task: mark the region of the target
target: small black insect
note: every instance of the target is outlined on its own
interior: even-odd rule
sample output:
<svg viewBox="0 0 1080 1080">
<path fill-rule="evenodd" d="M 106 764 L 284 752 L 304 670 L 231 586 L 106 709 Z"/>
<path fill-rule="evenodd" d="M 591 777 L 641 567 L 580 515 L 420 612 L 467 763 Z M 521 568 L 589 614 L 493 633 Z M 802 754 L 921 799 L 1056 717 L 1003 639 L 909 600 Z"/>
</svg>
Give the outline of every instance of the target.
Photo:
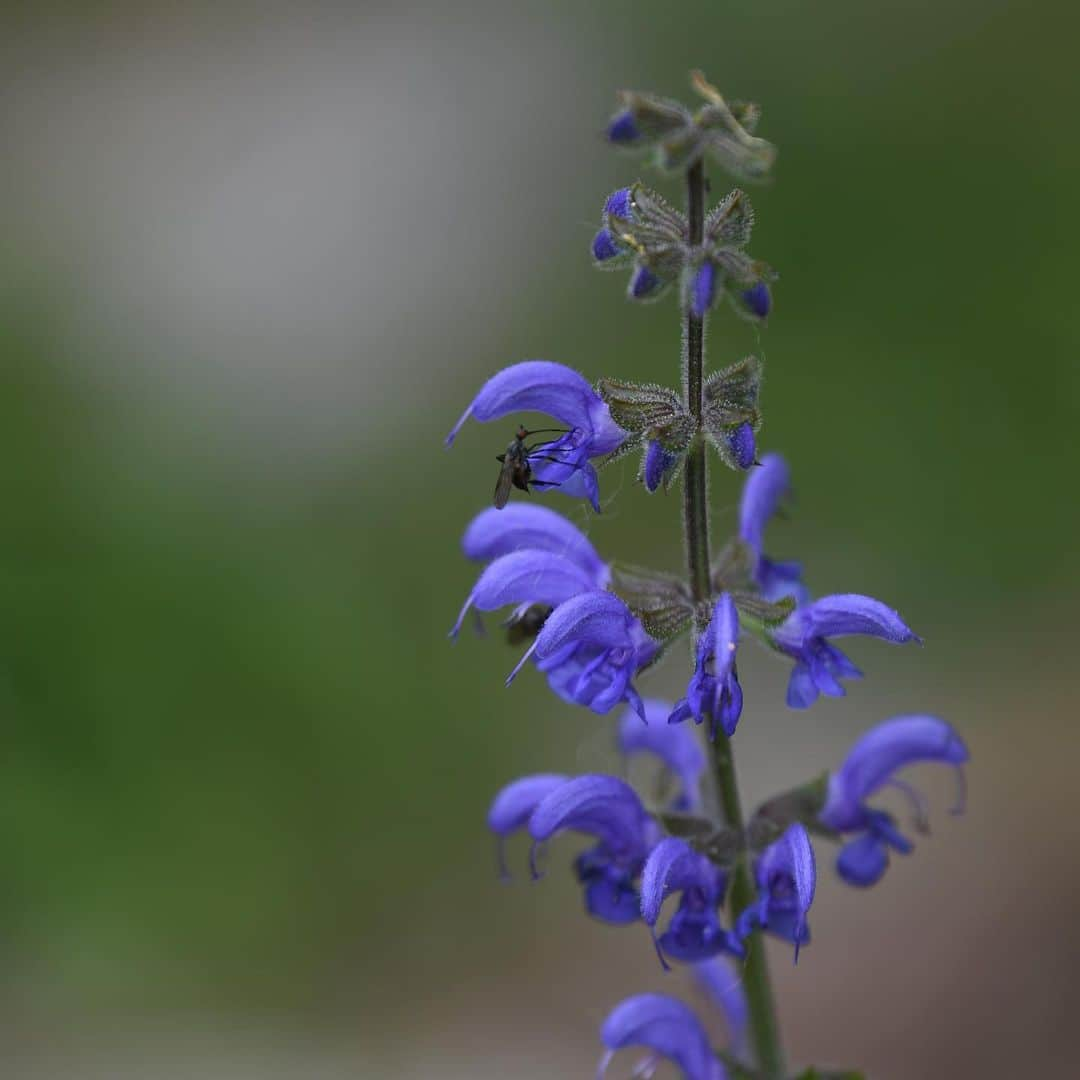
<svg viewBox="0 0 1080 1080">
<path fill-rule="evenodd" d="M 526 447 L 525 440 L 533 435 L 547 433 L 567 434 L 567 429 L 542 429 L 528 430 L 520 425 L 514 439 L 508 446 L 505 453 L 495 456 L 502 465 L 494 493 L 494 506 L 500 510 L 506 506 L 512 486 L 527 492 L 532 488 L 558 486 L 559 482 L 533 480 L 530 459 L 565 463 L 553 454 L 571 452 L 575 447 L 557 447 L 538 444 Z"/>
<path fill-rule="evenodd" d="M 541 604 L 532 604 L 523 611 L 512 617 L 503 624 L 506 629 L 507 642 L 511 645 L 520 645 L 536 637 L 544 625 L 553 610 L 552 606 Z"/>
</svg>

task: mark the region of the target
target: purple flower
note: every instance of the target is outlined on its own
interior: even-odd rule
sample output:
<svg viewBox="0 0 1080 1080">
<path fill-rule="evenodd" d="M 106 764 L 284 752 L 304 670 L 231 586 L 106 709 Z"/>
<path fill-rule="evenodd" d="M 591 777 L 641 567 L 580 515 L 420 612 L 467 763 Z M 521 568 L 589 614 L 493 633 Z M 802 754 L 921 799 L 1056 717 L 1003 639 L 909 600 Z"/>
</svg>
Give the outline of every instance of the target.
<svg viewBox="0 0 1080 1080">
<path fill-rule="evenodd" d="M 604 208 L 604 214 L 610 214 L 622 219 L 633 220 L 634 216 L 633 207 L 632 190 L 629 186 L 617 190 L 607 197 Z"/>
<path fill-rule="evenodd" d="M 586 568 L 563 555 L 540 549 L 520 549 L 496 558 L 484 569 L 466 600 L 451 631 L 451 636 L 456 636 L 470 608 L 474 607 L 482 611 L 492 611 L 512 604 L 522 608 L 536 603 L 554 607 L 573 597 L 596 589 L 598 572 L 592 568 Z"/>
<path fill-rule="evenodd" d="M 469 524 L 462 538 L 462 550 L 468 559 L 486 562 L 517 551 L 531 549 L 551 552 L 570 562 L 587 574 L 594 588 L 604 588 L 610 580 L 610 569 L 581 530 L 564 516 L 544 506 L 521 502 L 511 504 L 501 510 L 491 507 L 480 512 Z"/>
<path fill-rule="evenodd" d="M 667 967 L 665 956 L 682 962 L 693 963 L 727 952 L 742 956 L 744 951 L 738 938 L 722 927 L 719 918 L 719 909 L 723 902 L 726 886 L 726 874 L 705 856 L 697 853 L 682 839 L 669 836 L 659 841 L 649 854 L 642 871 L 641 886 L 641 916 L 652 933 L 661 964 Z M 675 893 L 681 893 L 680 905 L 672 917 L 667 930 L 657 937 L 655 930 L 665 899 Z"/>
<path fill-rule="evenodd" d="M 678 782 L 678 789 L 667 808 L 681 812 L 698 810 L 701 804 L 700 781 L 707 766 L 703 749 L 688 726 L 671 726 L 665 722 L 671 710 L 666 702 L 648 698 L 643 702 L 645 723 L 631 710 L 626 711 L 620 721 L 618 733 L 618 748 L 626 758 L 648 752 L 658 758 Z"/>
<path fill-rule="evenodd" d="M 600 1063 L 597 1078 L 602 1080 L 615 1053 L 624 1048 L 642 1046 L 650 1052 L 635 1070 L 635 1076 L 650 1076 L 658 1059 L 666 1059 L 679 1067 L 687 1080 L 726 1080 L 726 1070 L 713 1052 L 708 1035 L 690 1008 L 680 1001 L 669 996 L 656 994 L 642 994 L 628 998 L 615 1007 L 605 1020 L 601 1029 L 601 1039 L 607 1050 Z"/>
<path fill-rule="evenodd" d="M 828 638 L 849 635 L 872 636 L 896 644 L 920 640 L 893 609 L 874 599 L 856 594 L 839 594 L 822 598 L 795 610 L 772 634 L 773 645 L 796 661 L 787 691 L 787 704 L 793 708 L 807 708 L 817 699 L 819 692 L 831 696 L 844 696 L 845 691 L 838 680 L 842 678 L 859 678 L 862 674 L 841 651 L 829 643 Z"/>
<path fill-rule="evenodd" d="M 754 464 L 756 452 L 756 444 L 753 426 L 747 422 L 743 422 L 730 433 L 727 440 L 733 459 L 740 469 L 747 470 Z"/>
<path fill-rule="evenodd" d="M 741 293 L 741 299 L 747 311 L 758 319 L 764 320 L 769 315 L 771 308 L 771 292 L 766 282 L 759 282 Z"/>
<path fill-rule="evenodd" d="M 528 829 L 534 843 L 530 859 L 535 877 L 537 848 L 562 831 L 576 831 L 596 838 L 598 844 L 576 858 L 575 868 L 578 879 L 584 887 L 586 908 L 593 916 L 614 924 L 625 924 L 638 920 L 640 900 L 634 882 L 641 872 L 643 861 L 655 836 L 656 826 L 648 816 L 633 789 L 616 777 L 600 775 L 583 775 L 570 780 L 550 791 L 538 804 L 529 818 Z"/>
<path fill-rule="evenodd" d="M 887 868 L 890 848 L 904 854 L 912 851 L 912 844 L 898 829 L 890 814 L 866 806 L 865 799 L 886 785 L 898 789 L 908 798 L 915 810 L 916 829 L 927 831 L 927 812 L 925 801 L 917 790 L 891 774 L 912 763 L 936 761 L 955 766 L 961 793 L 953 812 L 960 813 L 963 805 L 963 764 L 970 756 L 958 732 L 940 718 L 926 715 L 908 715 L 893 718 L 875 726 L 855 743 L 841 767 L 830 776 L 826 804 L 820 815 L 821 823 L 837 832 L 858 834 L 840 850 L 836 867 L 842 878 L 851 885 L 866 886 L 876 883 Z"/>
<path fill-rule="evenodd" d="M 668 720 L 672 724 L 679 723 L 691 716 L 699 724 L 707 717 L 710 722 L 710 738 L 714 738 L 718 722 L 729 737 L 734 733 L 742 710 L 742 692 L 737 676 L 735 660 L 739 631 L 738 613 L 730 594 L 724 592 L 717 601 L 709 624 L 698 640 L 695 671 L 688 685 L 687 695 L 676 704 Z"/>
<path fill-rule="evenodd" d="M 780 501 L 790 493 L 789 467 L 779 453 L 765 454 L 759 466 L 750 472 L 744 486 L 740 507 L 739 535 L 752 551 L 755 559 L 754 578 L 763 598 L 772 603 L 790 595 L 800 607 L 808 602 L 809 594 L 801 579 L 801 566 L 795 562 L 774 562 L 763 553 L 763 537 L 765 526 L 776 511 Z"/>
<path fill-rule="evenodd" d="M 655 492 L 662 484 L 667 485 L 674 471 L 681 461 L 682 453 L 668 450 L 657 440 L 649 440 L 645 455 L 641 477 L 647 490 L 651 493 Z"/>
<path fill-rule="evenodd" d="M 486 422 L 514 413 L 534 411 L 548 414 L 571 429 L 555 440 L 536 448 L 530 459 L 534 478 L 545 485 L 557 487 L 565 494 L 588 498 L 596 511 L 600 510 L 598 479 L 589 459 L 607 454 L 619 447 L 627 435 L 612 419 L 607 406 L 583 376 L 562 364 L 537 360 L 522 362 L 503 369 L 487 381 L 447 436 L 446 444 L 451 445 L 460 429 L 470 417 Z"/>
<path fill-rule="evenodd" d="M 557 774 L 537 774 L 519 778 L 502 789 L 494 799 L 488 813 L 488 828 L 498 836 L 498 858 L 502 876 L 508 876 L 505 862 L 504 843 L 506 836 L 525 827 L 537 806 L 550 793 L 569 781 L 566 776 Z"/>
<path fill-rule="evenodd" d="M 609 592 L 591 591 L 581 593 L 559 604 L 548 618 L 533 644 L 506 681 L 511 682 L 526 660 L 533 656 L 537 667 L 547 675 L 550 687 L 564 700 L 585 706 L 598 713 L 605 713 L 626 700 L 644 720 L 644 705 L 631 680 L 637 671 L 655 657 L 659 646 L 644 630 L 622 600 Z"/>
<path fill-rule="evenodd" d="M 623 110 L 615 115 L 608 125 L 607 132 L 607 138 L 613 143 L 626 145 L 636 142 L 641 136 L 630 110 Z"/>
<path fill-rule="evenodd" d="M 758 900 L 739 915 L 736 932 L 744 939 L 754 928 L 766 929 L 795 944 L 795 959 L 797 963 L 799 946 L 810 940 L 806 917 L 813 901 L 816 885 L 816 867 L 813 849 L 805 827 L 799 822 L 790 826 L 779 839 L 768 847 L 756 860 L 755 874 L 758 890 Z"/>
</svg>

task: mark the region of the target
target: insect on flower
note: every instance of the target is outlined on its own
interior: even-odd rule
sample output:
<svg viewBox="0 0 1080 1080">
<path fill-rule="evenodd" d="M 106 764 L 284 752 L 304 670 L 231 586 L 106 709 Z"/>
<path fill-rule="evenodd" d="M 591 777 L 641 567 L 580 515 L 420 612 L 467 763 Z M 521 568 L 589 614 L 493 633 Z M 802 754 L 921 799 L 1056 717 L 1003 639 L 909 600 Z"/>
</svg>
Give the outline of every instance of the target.
<svg viewBox="0 0 1080 1080">
<path fill-rule="evenodd" d="M 494 493 L 494 506 L 498 509 L 504 508 L 508 503 L 511 486 L 527 492 L 531 487 L 559 487 L 559 481 L 545 481 L 533 479 L 530 459 L 556 462 L 560 464 L 569 464 L 554 455 L 560 452 L 567 452 L 575 448 L 567 446 L 561 447 L 550 444 L 525 445 L 525 440 L 534 435 L 548 433 L 570 434 L 567 429 L 542 429 L 528 430 L 523 426 L 519 426 L 514 438 L 504 453 L 495 457 L 502 465 Z"/>
</svg>

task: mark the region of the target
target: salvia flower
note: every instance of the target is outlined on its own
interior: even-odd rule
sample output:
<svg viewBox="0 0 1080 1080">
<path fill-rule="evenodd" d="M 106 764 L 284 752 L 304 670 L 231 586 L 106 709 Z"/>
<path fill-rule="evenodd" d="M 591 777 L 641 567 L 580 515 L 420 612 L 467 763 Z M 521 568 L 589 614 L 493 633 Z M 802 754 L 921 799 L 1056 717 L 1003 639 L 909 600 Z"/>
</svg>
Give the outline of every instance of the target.
<svg viewBox="0 0 1080 1080">
<path fill-rule="evenodd" d="M 597 1073 L 598 1080 L 602 1080 L 611 1061 L 617 1051 L 631 1047 L 642 1047 L 648 1052 L 635 1070 L 635 1076 L 648 1077 L 660 1059 L 667 1060 L 676 1065 L 687 1080 L 726 1080 L 726 1071 L 713 1051 L 708 1035 L 692 1010 L 678 999 L 661 994 L 641 994 L 626 999 L 614 1008 L 601 1027 L 601 1039 L 606 1049 Z"/>
<path fill-rule="evenodd" d="M 694 963 L 726 952 L 741 956 L 745 952 L 737 936 L 722 927 L 719 916 L 726 889 L 726 874 L 705 856 L 696 852 L 681 838 L 667 836 L 653 847 L 644 865 L 641 881 L 641 916 L 653 935 L 658 955 L 666 968 L 666 956 L 685 963 Z M 680 903 L 665 932 L 657 936 L 655 930 L 665 900 L 672 894 L 680 894 Z"/>
<path fill-rule="evenodd" d="M 786 461 L 777 452 L 763 455 L 759 466 L 750 472 L 744 486 L 740 505 L 739 522 L 739 537 L 753 553 L 753 578 L 763 598 L 772 603 L 790 595 L 800 607 L 808 602 L 809 594 L 802 580 L 801 566 L 798 562 L 773 560 L 764 553 L 764 531 L 766 525 L 781 503 L 790 493 L 790 474 Z"/>
<path fill-rule="evenodd" d="M 690 728 L 683 726 L 670 726 L 666 722 L 671 707 L 665 702 L 653 699 L 643 701 L 645 724 L 633 710 L 626 710 L 620 721 L 617 737 L 618 748 L 624 757 L 629 758 L 645 754 L 655 756 L 676 783 L 676 789 L 669 799 L 666 808 L 677 812 L 688 812 L 701 809 L 700 783 L 707 764 L 702 747 Z"/>
<path fill-rule="evenodd" d="M 894 777 L 894 773 L 905 766 L 921 762 L 940 762 L 956 768 L 961 793 L 953 812 L 961 812 L 963 801 L 963 764 L 970 757 L 967 748 L 958 733 L 942 719 L 926 715 L 906 715 L 896 717 L 875 726 L 855 743 L 841 767 L 830 775 L 826 803 L 820 814 L 820 823 L 841 834 L 856 834 L 840 851 L 837 862 L 838 874 L 851 885 L 871 886 L 882 876 L 888 865 L 890 849 L 906 854 L 912 850 L 912 844 L 899 830 L 890 814 L 867 806 L 866 799 L 886 785 L 905 793 L 915 809 L 916 829 L 926 831 L 927 813 L 924 800 L 914 788 Z"/>
<path fill-rule="evenodd" d="M 599 483 L 591 459 L 607 455 L 619 447 L 627 435 L 612 420 L 607 406 L 586 379 L 574 370 L 554 362 L 534 360 L 519 363 L 503 369 L 486 382 L 447 436 L 446 443 L 451 445 L 465 422 L 471 417 L 483 422 L 494 420 L 513 413 L 536 411 L 551 416 L 570 429 L 558 438 L 536 447 L 529 457 L 533 477 L 546 487 L 555 487 L 565 494 L 589 499 L 595 510 L 599 511 Z"/>
<path fill-rule="evenodd" d="M 758 900 L 739 915 L 736 932 L 744 938 L 756 928 L 765 929 L 795 944 L 796 962 L 800 945 L 810 940 L 806 918 L 813 901 L 816 887 L 816 866 L 813 848 L 805 827 L 800 823 L 794 823 L 756 859 L 755 874 L 758 891 Z"/>
<path fill-rule="evenodd" d="M 488 827 L 498 838 L 498 853 L 501 876 L 508 876 L 505 859 L 504 841 L 507 836 L 525 827 L 539 803 L 551 792 L 567 783 L 570 778 L 560 774 L 537 774 L 519 778 L 502 789 L 492 803 L 488 813 Z"/>
<path fill-rule="evenodd" d="M 506 681 L 511 682 L 526 660 L 532 657 L 538 669 L 545 673 L 553 690 L 566 701 L 585 706 L 598 713 L 606 713 L 622 702 L 628 702 L 644 720 L 644 704 L 632 682 L 635 674 L 655 658 L 659 647 L 621 599 L 608 591 L 581 592 L 555 608 L 530 648 Z"/>
<path fill-rule="evenodd" d="M 844 696 L 845 692 L 839 678 L 861 678 L 861 673 L 843 653 L 829 642 L 828 638 L 849 635 L 867 635 L 897 644 L 920 640 L 895 611 L 879 601 L 859 594 L 839 594 L 824 597 L 794 611 L 782 624 L 771 631 L 772 644 L 795 661 L 788 685 L 787 704 L 793 708 L 808 708 L 822 692 L 829 696 Z"/>
<path fill-rule="evenodd" d="M 631 787 L 617 777 L 593 774 L 576 777 L 552 788 L 535 806 L 528 818 L 527 829 L 534 843 L 529 860 L 535 877 L 538 848 L 562 832 L 573 831 L 593 837 L 598 843 L 575 859 L 575 872 L 584 889 L 586 909 L 591 915 L 609 923 L 620 924 L 635 922 L 639 917 L 640 900 L 636 884 L 648 851 L 655 839 L 657 828 Z M 505 789 L 496 799 L 497 804 L 509 789 Z"/>
<path fill-rule="evenodd" d="M 697 724 L 708 718 L 710 727 L 710 738 L 714 738 L 718 724 L 727 736 L 734 734 L 742 709 L 743 697 L 735 666 L 739 629 L 738 611 L 729 593 L 724 592 L 718 599 L 707 627 L 698 639 L 695 671 L 689 683 L 686 697 L 677 702 L 669 718 L 669 723 L 676 724 L 692 717 Z"/>
</svg>

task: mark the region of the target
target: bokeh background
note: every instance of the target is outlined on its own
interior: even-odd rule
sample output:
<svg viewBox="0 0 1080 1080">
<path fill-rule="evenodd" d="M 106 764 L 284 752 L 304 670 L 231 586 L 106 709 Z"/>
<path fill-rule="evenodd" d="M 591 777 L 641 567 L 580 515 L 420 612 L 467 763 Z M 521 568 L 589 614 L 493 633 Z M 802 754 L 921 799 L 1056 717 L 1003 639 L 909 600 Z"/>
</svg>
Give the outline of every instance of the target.
<svg viewBox="0 0 1080 1080">
<path fill-rule="evenodd" d="M 586 921 L 561 848 L 543 885 L 531 887 L 515 845 L 516 883 L 500 885 L 483 819 L 492 792 L 519 772 L 612 767 L 610 721 L 556 703 L 533 673 L 502 689 L 515 655 L 497 636 L 445 638 L 474 572 L 457 554 L 460 529 L 487 500 L 512 422 L 468 429 L 450 454 L 441 439 L 484 377 L 518 358 L 547 357 L 599 374 L 672 380 L 679 356 L 675 307 L 629 308 L 619 279 L 590 271 L 587 246 L 606 192 L 646 173 L 598 137 L 619 86 L 688 97 L 687 70 L 701 66 L 726 93 L 764 103 L 763 133 L 781 147 L 774 185 L 752 192 L 759 216 L 752 250 L 782 273 L 768 329 L 715 319 L 709 342 L 716 366 L 758 348 L 767 359 L 763 445 L 793 460 L 798 510 L 769 534 L 776 555 L 803 558 L 814 591 L 865 591 L 895 604 L 927 641 L 922 651 L 858 642 L 850 651 L 871 677 L 805 715 L 783 709 L 784 667 L 749 650 L 742 670 L 748 705 L 735 743 L 748 804 L 836 762 L 859 730 L 897 711 L 939 711 L 963 729 L 973 752 L 967 817 L 947 817 L 948 779 L 928 773 L 936 830 L 869 895 L 824 882 L 814 912 L 815 941 L 793 969 L 786 949 L 773 953 L 785 1031 L 794 1061 L 860 1065 L 879 1078 L 1064 1075 L 1074 1072 L 1080 872 L 1076 853 L 1078 422 L 1076 28 L 1066 4 L 992 1 L 470 4 L 37 4 L 6 11 L 0 49 L 0 433 L 5 509 L 0 551 L 0 1062 L 9 1077 L 538 1077 L 592 1075 L 600 1019 L 627 992 L 691 989 L 681 975 L 660 973 L 646 935 Z M 678 496 L 647 498 L 627 464 L 604 475 L 604 515 L 552 495 L 611 556 L 678 567 Z M 717 473 L 712 507 L 718 530 L 732 526 L 739 481 Z M 674 695 L 687 669 L 680 653 L 645 688 Z"/>
</svg>

